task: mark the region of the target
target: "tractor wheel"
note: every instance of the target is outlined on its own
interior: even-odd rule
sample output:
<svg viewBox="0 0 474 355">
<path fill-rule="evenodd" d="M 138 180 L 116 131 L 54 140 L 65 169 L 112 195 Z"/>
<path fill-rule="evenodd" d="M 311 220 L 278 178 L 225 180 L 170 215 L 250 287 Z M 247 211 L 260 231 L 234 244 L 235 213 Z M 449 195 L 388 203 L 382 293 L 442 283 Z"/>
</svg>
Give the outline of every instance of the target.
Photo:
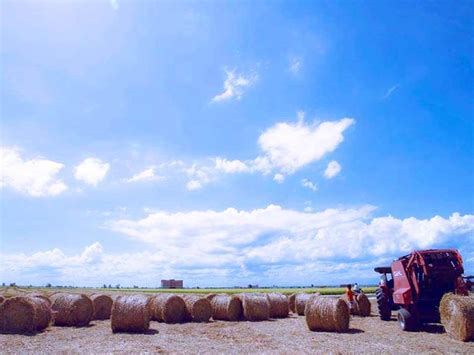
<svg viewBox="0 0 474 355">
<path fill-rule="evenodd" d="M 412 331 L 416 330 L 417 326 L 417 320 L 415 316 L 407 310 L 403 308 L 399 308 L 401 309 L 398 312 L 398 317 L 397 317 L 400 327 L 403 331 Z"/>
<path fill-rule="evenodd" d="M 387 321 L 391 319 L 391 308 L 388 300 L 385 294 L 381 288 L 376 289 L 376 296 L 377 302 L 380 318 L 382 320 Z"/>
</svg>

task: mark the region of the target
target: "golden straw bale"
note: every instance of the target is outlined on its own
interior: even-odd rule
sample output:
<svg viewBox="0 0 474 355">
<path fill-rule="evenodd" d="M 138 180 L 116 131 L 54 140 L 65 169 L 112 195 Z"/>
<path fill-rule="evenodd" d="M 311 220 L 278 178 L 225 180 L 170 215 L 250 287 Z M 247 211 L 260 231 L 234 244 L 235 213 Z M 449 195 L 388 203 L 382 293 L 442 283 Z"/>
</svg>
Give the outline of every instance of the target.
<svg viewBox="0 0 474 355">
<path fill-rule="evenodd" d="M 71 326 L 78 327 L 87 326 L 93 318 L 94 308 L 93 302 L 91 300 L 88 296 L 81 294 L 57 293 L 51 296 L 52 307 L 54 321 L 54 325 L 59 326 Z"/>
<path fill-rule="evenodd" d="M 152 312 L 152 319 L 160 322 L 171 323 L 178 323 L 183 321 L 185 317 L 185 302 L 179 295 L 169 294 L 164 293 L 155 295 L 150 299 L 150 305 Z"/>
<path fill-rule="evenodd" d="M 288 317 L 289 311 L 289 305 L 288 298 L 286 295 L 279 293 L 268 293 L 267 296 L 268 300 L 270 304 L 270 318 L 284 318 Z"/>
<path fill-rule="evenodd" d="M 330 297 L 313 296 L 307 301 L 305 313 L 306 321 L 308 328 L 312 331 L 346 332 L 349 328 L 350 317 L 350 313 L 348 305 L 344 300 Z"/>
<path fill-rule="evenodd" d="M 211 304 L 208 299 L 201 297 L 197 295 L 184 295 L 183 299 L 185 303 L 185 318 L 187 321 L 200 322 L 205 322 L 209 321 L 212 315 L 212 308 Z"/>
<path fill-rule="evenodd" d="M 103 294 L 94 294 L 90 296 L 90 297 L 94 305 L 93 320 L 103 320 L 110 319 L 113 302 L 112 298 L 110 296 Z"/>
<path fill-rule="evenodd" d="M 440 303 L 440 314 L 441 322 L 449 335 L 454 338 L 461 341 L 470 341 L 474 340 L 474 297 L 465 296 L 452 294 L 453 293 L 446 293 L 443 297 Z"/>
<path fill-rule="evenodd" d="M 369 317 L 371 313 L 371 304 L 368 298 L 364 293 L 359 293 L 361 294 L 356 295 L 355 299 L 358 307 L 358 314 L 362 317 Z"/>
<path fill-rule="evenodd" d="M 204 297 L 210 301 L 218 294 L 212 293 L 208 294 Z"/>
<path fill-rule="evenodd" d="M 254 293 L 246 293 L 242 294 L 238 294 L 237 296 L 241 300 L 243 308 L 244 318 L 249 321 L 259 321 L 268 320 L 270 317 L 270 304 L 266 295 L 262 294 Z"/>
<path fill-rule="evenodd" d="M 320 293 L 309 294 L 307 293 L 300 293 L 295 296 L 295 309 L 297 314 L 300 315 L 304 315 L 305 307 L 306 307 L 306 303 L 312 295 L 320 296 Z"/>
<path fill-rule="evenodd" d="M 243 315 L 243 308 L 241 300 L 236 296 L 223 294 L 221 295 L 216 295 L 211 299 L 212 313 L 212 317 L 214 320 L 237 321 L 241 319 Z"/>
<path fill-rule="evenodd" d="M 51 301 L 47 295 L 45 293 L 33 292 L 34 293 L 30 293 L 26 296 L 31 297 L 35 297 L 40 298 L 44 300 L 51 306 Z"/>
<path fill-rule="evenodd" d="M 49 304 L 44 300 L 39 298 L 18 296 L 7 299 L 0 304 L 0 330 L 5 333 L 11 333 L 15 334 L 30 333 L 43 330 L 49 326 L 51 319 L 51 310 Z"/>
<path fill-rule="evenodd" d="M 121 332 L 136 333 L 145 333 L 149 328 L 151 317 L 149 301 L 151 300 L 145 295 L 138 294 L 136 295 L 125 295 L 119 296 L 114 300 L 111 312 L 111 327 L 113 333 Z"/>
</svg>

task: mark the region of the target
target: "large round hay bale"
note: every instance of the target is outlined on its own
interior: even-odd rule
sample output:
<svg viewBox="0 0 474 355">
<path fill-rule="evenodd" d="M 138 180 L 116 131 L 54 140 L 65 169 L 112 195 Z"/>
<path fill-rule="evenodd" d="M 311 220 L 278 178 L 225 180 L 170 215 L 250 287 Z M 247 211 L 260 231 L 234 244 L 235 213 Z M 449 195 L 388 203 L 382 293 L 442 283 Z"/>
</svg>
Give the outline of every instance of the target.
<svg viewBox="0 0 474 355">
<path fill-rule="evenodd" d="M 85 295 L 81 294 L 57 293 L 51 296 L 52 305 L 51 307 L 53 312 L 54 324 L 57 326 L 71 326 L 78 327 L 87 326 L 93 318 L 94 306 L 90 298 Z"/>
<path fill-rule="evenodd" d="M 152 313 L 152 319 L 160 322 L 171 323 L 178 323 L 183 321 L 185 317 L 185 303 L 183 299 L 179 296 L 172 294 L 158 294 L 153 296 L 150 300 L 150 306 Z"/>
<path fill-rule="evenodd" d="M 148 297 L 144 295 L 136 294 L 138 295 L 125 295 L 119 296 L 114 300 L 111 312 L 111 327 L 113 333 L 121 332 L 136 333 L 145 333 L 149 328 L 151 316 L 149 301 L 150 301 Z"/>
<path fill-rule="evenodd" d="M 292 313 L 296 313 L 295 304 L 296 293 L 294 293 L 289 296 L 288 297 L 289 308 Z"/>
<path fill-rule="evenodd" d="M 37 331 L 40 331 L 48 327 L 51 319 L 51 310 L 49 305 L 46 301 L 38 298 L 18 296 L 16 297 L 11 297 L 0 304 L 0 329 L 2 332 L 15 334 L 30 333 Z"/>
<path fill-rule="evenodd" d="M 355 297 L 357 306 L 358 308 L 358 312 L 359 316 L 364 317 L 369 317 L 371 313 L 371 305 L 370 301 L 367 296 L 363 293 L 360 293 Z"/>
<path fill-rule="evenodd" d="M 52 303 L 48 296 L 45 294 L 37 292 L 33 292 L 28 294 L 28 297 L 34 297 L 43 299 L 45 301 L 51 306 Z"/>
<path fill-rule="evenodd" d="M 307 302 L 305 312 L 306 321 L 308 328 L 312 331 L 320 331 L 343 332 L 347 331 L 349 327 L 350 315 L 349 308 L 345 300 L 327 297 L 320 297 L 313 294 Z"/>
<path fill-rule="evenodd" d="M 319 293 L 312 294 L 304 293 L 300 293 L 295 296 L 295 309 L 297 314 L 300 315 L 304 315 L 304 313 L 306 305 L 307 302 L 312 295 L 319 295 Z"/>
<path fill-rule="evenodd" d="M 103 320 L 110 319 L 111 311 L 112 306 L 113 302 L 112 298 L 110 296 L 103 294 L 94 294 L 90 296 L 90 298 L 94 305 L 93 321 L 94 320 Z"/>
<path fill-rule="evenodd" d="M 205 298 L 195 295 L 184 295 L 183 299 L 185 303 L 185 319 L 189 321 L 198 322 L 205 322 L 209 321 L 212 315 L 212 310 L 211 303 Z"/>
<path fill-rule="evenodd" d="M 464 296 L 449 293 L 444 295 L 440 303 L 440 313 L 441 321 L 447 333 L 454 338 L 461 341 L 469 341 L 474 340 L 474 297 Z"/>
<path fill-rule="evenodd" d="M 249 321 L 259 321 L 268 320 L 270 317 L 270 304 L 266 295 L 262 294 L 252 293 L 248 293 L 244 294 L 239 294 L 238 296 L 242 303 L 244 314 L 244 318 Z"/>
<path fill-rule="evenodd" d="M 241 300 L 237 296 L 222 294 L 224 295 L 216 295 L 211 299 L 212 313 L 212 317 L 214 320 L 237 321 L 241 319 L 243 315 L 243 308 Z"/>
<path fill-rule="evenodd" d="M 289 305 L 288 298 L 286 295 L 279 293 L 268 293 L 267 296 L 268 300 L 270 304 L 270 318 L 284 318 L 288 317 L 289 311 Z"/>
<path fill-rule="evenodd" d="M 208 294 L 204 297 L 210 301 L 216 296 L 218 295 L 214 293 L 209 293 L 211 294 Z"/>
</svg>

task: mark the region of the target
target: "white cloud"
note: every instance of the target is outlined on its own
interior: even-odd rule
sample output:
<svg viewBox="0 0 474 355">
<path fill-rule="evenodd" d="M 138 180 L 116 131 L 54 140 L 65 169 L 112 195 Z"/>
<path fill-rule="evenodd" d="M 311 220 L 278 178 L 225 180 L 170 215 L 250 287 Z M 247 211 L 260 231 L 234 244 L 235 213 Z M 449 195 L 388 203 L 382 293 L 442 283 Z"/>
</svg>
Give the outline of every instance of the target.
<svg viewBox="0 0 474 355">
<path fill-rule="evenodd" d="M 109 282 L 102 277 L 115 280 L 128 280 L 128 284 L 141 281 L 156 282 L 156 277 L 174 277 L 178 275 L 201 285 L 234 285 L 236 275 L 246 281 L 253 280 L 267 284 L 270 276 L 271 283 L 279 281 L 285 284 L 295 281 L 294 277 L 297 273 L 301 283 L 313 279 L 315 272 L 319 277 L 318 282 L 330 282 L 337 278 L 347 278 L 347 267 L 351 265 L 359 270 L 371 270 L 377 263 L 386 262 L 411 250 L 443 246 L 447 243 L 457 247 L 473 244 L 474 216 L 454 213 L 448 218 L 437 216 L 428 219 L 384 217 L 372 217 L 375 208 L 368 205 L 350 209 L 338 208 L 314 212 L 309 209 L 303 212 L 270 205 L 262 209 L 246 210 L 227 209 L 222 211 L 202 210 L 174 213 L 163 211 L 153 212 L 140 219 L 113 219 L 104 227 L 140 242 L 148 244 L 145 252 L 107 254 L 100 243 L 93 244 L 77 255 L 67 256 L 59 248 L 31 254 L 0 254 L 0 273 L 4 273 L 4 278 L 43 275 L 46 269 L 57 275 L 58 280 L 90 282 L 99 278 L 99 283 Z M 281 275 L 289 275 L 283 271 L 292 269 L 292 276 L 285 279 Z M 368 276 L 354 275 L 358 278 L 375 276 L 370 272 Z M 331 272 L 330 280 L 323 272 Z"/>
<path fill-rule="evenodd" d="M 155 173 L 155 169 L 154 167 L 150 167 L 134 175 L 130 178 L 129 179 L 125 179 L 125 182 L 129 182 L 130 183 L 134 182 L 149 181 L 160 181 L 164 179 L 166 179 L 162 176 L 157 176 Z"/>
<path fill-rule="evenodd" d="M 220 171 L 231 174 L 234 173 L 238 173 L 249 172 L 250 168 L 246 165 L 246 163 L 239 160 L 228 160 L 224 158 L 222 158 L 218 157 L 214 159 L 215 163 L 215 170 Z"/>
<path fill-rule="evenodd" d="M 109 3 L 113 10 L 116 11 L 119 9 L 119 5 L 118 0 L 109 0 Z"/>
<path fill-rule="evenodd" d="M 273 180 L 279 183 L 283 183 L 285 179 L 285 176 L 283 174 L 277 173 L 276 173 L 273 178 Z"/>
<path fill-rule="evenodd" d="M 389 88 L 386 92 L 382 98 L 382 99 L 386 99 L 388 98 L 392 95 L 394 91 L 398 89 L 399 85 L 397 85 L 399 84 L 395 85 Z"/>
<path fill-rule="evenodd" d="M 315 192 L 316 190 L 317 192 L 318 188 L 316 184 L 315 184 L 311 181 L 305 178 L 301 180 L 301 182 L 302 186 L 307 188 Z"/>
<path fill-rule="evenodd" d="M 198 180 L 191 180 L 187 182 L 186 185 L 187 190 L 191 191 L 198 190 L 202 188 L 202 182 L 201 182 Z"/>
<path fill-rule="evenodd" d="M 226 79 L 224 82 L 224 91 L 220 94 L 213 97 L 212 102 L 216 102 L 225 101 L 234 98 L 240 100 L 246 89 L 254 85 L 258 78 L 256 73 L 246 75 L 241 73 L 238 73 L 234 70 L 226 70 Z"/>
<path fill-rule="evenodd" d="M 334 160 L 329 162 L 326 169 L 325 170 L 324 174 L 325 178 L 330 179 L 336 176 L 340 173 L 341 169 L 341 165 L 336 161 L 335 162 Z"/>
<path fill-rule="evenodd" d="M 327 154 L 335 150 L 344 139 L 343 132 L 356 121 L 350 118 L 344 118 L 338 121 L 327 121 L 317 124 L 307 125 L 301 119 L 296 123 L 278 123 L 265 131 L 259 138 L 258 143 L 272 165 L 285 173 L 292 173 L 304 166 L 315 161 L 319 160 Z"/>
<path fill-rule="evenodd" d="M 298 57 L 291 57 L 289 63 L 289 71 L 294 74 L 298 74 L 301 68 L 302 64 L 302 62 L 300 58 Z"/>
<path fill-rule="evenodd" d="M 22 158 L 18 149 L 6 147 L 0 147 L 0 188 L 9 187 L 15 190 L 33 197 L 56 196 L 67 190 L 66 184 L 57 178 L 57 174 L 63 169 L 64 165 L 60 163 L 49 160 L 39 157 L 27 160 Z"/>
<path fill-rule="evenodd" d="M 103 161 L 97 158 L 87 158 L 75 167 L 75 171 L 74 175 L 76 179 L 84 182 L 90 185 L 96 186 L 100 182 L 105 178 L 110 168 L 110 164 Z"/>
</svg>

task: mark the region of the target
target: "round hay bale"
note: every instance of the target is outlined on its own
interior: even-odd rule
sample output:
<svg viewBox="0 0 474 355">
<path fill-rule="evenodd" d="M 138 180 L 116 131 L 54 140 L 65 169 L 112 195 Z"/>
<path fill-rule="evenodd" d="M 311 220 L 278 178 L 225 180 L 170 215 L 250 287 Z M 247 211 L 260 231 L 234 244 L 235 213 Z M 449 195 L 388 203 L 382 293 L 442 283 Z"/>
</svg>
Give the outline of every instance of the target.
<svg viewBox="0 0 474 355">
<path fill-rule="evenodd" d="M 48 327 L 51 319 L 51 310 L 49 305 L 46 301 L 38 298 L 18 296 L 16 297 L 11 297 L 0 304 L 0 330 L 6 333 L 15 334 L 32 333 L 36 331 L 40 331 Z"/>
<path fill-rule="evenodd" d="M 292 313 L 296 313 L 295 305 L 295 301 L 296 293 L 292 293 L 288 298 L 289 306 L 289 308 Z"/>
<path fill-rule="evenodd" d="M 171 323 L 178 323 L 183 321 L 185 317 L 185 308 L 186 306 L 184 300 L 179 296 L 172 294 L 157 294 L 151 298 L 150 302 L 150 306 L 152 315 L 152 319 L 160 322 Z"/>
<path fill-rule="evenodd" d="M 183 299 L 185 303 L 185 319 L 189 321 L 198 322 L 208 322 L 212 315 L 212 310 L 211 303 L 205 298 L 195 295 L 184 295 Z"/>
<path fill-rule="evenodd" d="M 57 293 L 51 296 L 54 325 L 59 326 L 69 326 L 78 327 L 87 326 L 93 318 L 94 306 L 90 298 L 82 294 L 77 294 Z"/>
<path fill-rule="evenodd" d="M 0 304 L 6 299 L 4 297 L 0 295 Z"/>
<path fill-rule="evenodd" d="M 51 307 L 51 300 L 45 294 L 41 293 L 30 293 L 29 292 L 28 297 L 34 297 L 42 299 L 48 303 Z"/>
<path fill-rule="evenodd" d="M 461 341 L 470 341 L 474 340 L 474 297 L 457 295 L 450 293 L 444 295 L 440 303 L 440 314 L 441 322 L 449 335 L 454 338 Z"/>
<path fill-rule="evenodd" d="M 307 302 L 312 295 L 321 295 L 318 293 L 312 294 L 304 293 L 300 293 L 295 296 L 295 309 L 297 314 L 300 315 L 304 315 L 304 313 L 306 305 Z"/>
<path fill-rule="evenodd" d="M 93 320 L 103 320 L 110 319 L 111 311 L 112 306 L 113 302 L 112 298 L 110 296 L 103 294 L 94 294 L 89 298 L 93 301 L 94 307 Z"/>
<path fill-rule="evenodd" d="M 113 333 L 121 332 L 136 333 L 145 333 L 149 328 L 151 317 L 149 301 L 151 300 L 145 295 L 136 294 L 138 295 L 125 295 L 119 296 L 114 300 L 111 312 L 111 327 Z"/>
<path fill-rule="evenodd" d="M 244 312 L 244 318 L 249 321 L 259 321 L 268 320 L 270 317 L 270 304 L 266 295 L 253 293 L 249 293 L 247 294 L 239 295 L 240 300 L 241 299 Z"/>
<path fill-rule="evenodd" d="M 314 295 L 307 301 L 305 313 L 306 321 L 308 328 L 312 331 L 346 332 L 349 328 L 350 316 L 349 308 L 347 304 L 344 300 L 340 299 L 325 297 L 319 297 Z"/>
<path fill-rule="evenodd" d="M 216 296 L 218 295 L 214 293 L 209 293 L 211 294 L 208 294 L 204 297 L 210 301 L 212 301 L 212 299 Z"/>
<path fill-rule="evenodd" d="M 237 321 L 241 319 L 243 315 L 243 308 L 241 300 L 237 296 L 227 295 L 214 295 L 210 302 L 212 307 L 212 318 L 215 320 L 233 321 Z"/>
<path fill-rule="evenodd" d="M 268 293 L 267 296 L 268 300 L 270 304 L 270 318 L 284 318 L 288 317 L 289 311 L 289 304 L 287 296 L 283 294 L 279 293 Z"/>
<path fill-rule="evenodd" d="M 358 314 L 362 317 L 369 317 L 371 313 L 371 304 L 368 298 L 364 293 L 361 293 L 356 296 L 356 302 L 358 309 Z"/>
</svg>

